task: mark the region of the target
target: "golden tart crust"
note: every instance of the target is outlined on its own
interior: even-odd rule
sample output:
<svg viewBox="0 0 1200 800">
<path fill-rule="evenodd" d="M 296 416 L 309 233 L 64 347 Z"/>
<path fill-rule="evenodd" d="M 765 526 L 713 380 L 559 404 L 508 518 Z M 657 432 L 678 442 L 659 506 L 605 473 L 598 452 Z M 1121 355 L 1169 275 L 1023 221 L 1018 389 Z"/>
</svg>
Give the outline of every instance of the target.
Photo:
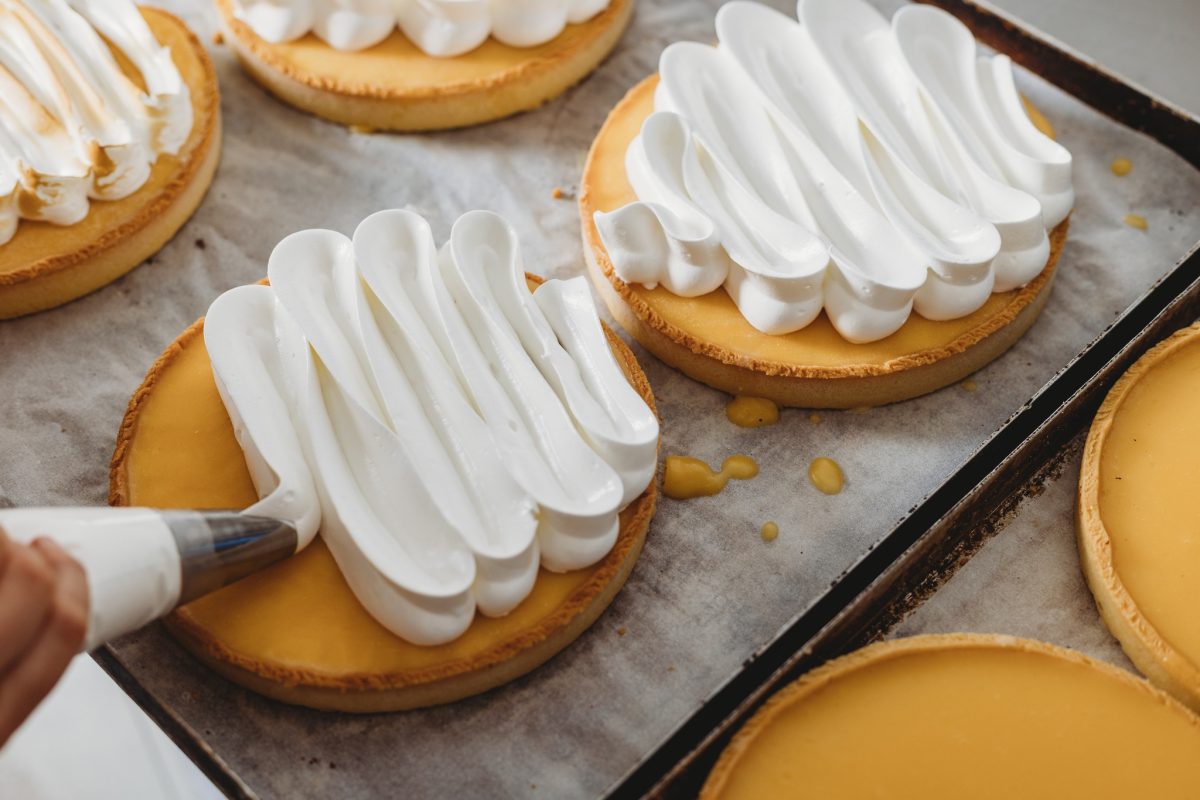
<svg viewBox="0 0 1200 800">
<path fill-rule="evenodd" d="M 1077 502 L 1077 539 L 1083 571 L 1105 623 L 1138 669 L 1156 684 L 1200 712 L 1200 554 L 1200 514 L 1197 510 L 1196 491 L 1200 478 L 1200 323 L 1175 333 L 1142 356 L 1113 386 L 1092 424 L 1083 455 Z"/>
<path fill-rule="evenodd" d="M 624 172 L 625 151 L 653 109 L 653 94 L 659 78 L 652 76 L 633 88 L 610 114 L 592 146 L 585 168 L 579 200 L 585 253 L 593 283 L 617 322 L 652 353 L 696 380 L 730 393 L 760 396 L 788 406 L 846 408 L 872 406 L 907 399 L 942 388 L 973 373 L 1006 351 L 1033 324 L 1049 297 L 1053 275 L 1067 237 L 1067 220 L 1050 232 L 1051 254 L 1045 270 L 1024 288 L 993 295 L 980 310 L 957 320 L 934 322 L 914 314 L 897 333 L 874 343 L 852 344 L 841 337 L 824 314 L 806 328 L 787 335 L 765 335 L 748 324 L 723 288 L 698 298 L 681 298 L 660 287 L 652 290 L 622 281 L 615 273 L 592 216 L 597 211 L 610 211 L 637 199 Z"/>
<path fill-rule="evenodd" d="M 395 711 L 449 702 L 499 686 L 539 666 L 573 641 L 601 614 L 627 579 L 641 550 L 656 507 L 657 487 L 654 483 L 621 514 L 619 538 L 610 554 L 593 567 L 562 574 L 541 570 L 531 596 L 504 618 L 477 617 L 464 635 L 448 644 L 430 647 L 410 644 L 388 632 L 359 605 L 320 537 L 296 556 L 178 609 L 165 622 L 172 635 L 198 659 L 233 682 L 280 701 L 322 709 L 361 712 Z M 244 508 L 258 500 L 228 417 L 216 389 L 202 335 L 203 318 L 187 329 L 158 359 L 131 400 L 120 430 L 110 470 L 110 504 L 162 507 Z M 605 334 L 625 374 L 653 410 L 654 404 L 650 385 L 629 348 L 606 326 Z"/>
<path fill-rule="evenodd" d="M 190 91 L 194 115 L 192 132 L 177 156 L 161 155 L 153 166 L 147 183 L 131 196 L 115 201 L 93 201 L 87 217 L 72 226 L 60 226 L 22 219 L 12 240 L 0 246 L 0 320 L 48 309 L 81 297 L 120 277 L 162 248 L 195 212 L 211 182 L 220 157 L 220 100 L 215 70 L 202 44 L 179 18 L 156 8 L 144 7 L 140 10 L 158 41 L 171 49 L 172 57 Z"/>
<path fill-rule="evenodd" d="M 771 797 L 909 797 L 933 798 L 1191 797 L 1200 783 L 1200 717 L 1132 673 L 1057 646 L 1008 636 L 951 634 L 907 638 L 873 644 L 819 667 L 777 693 L 739 730 L 719 759 L 700 793 L 701 800 Z"/>
<path fill-rule="evenodd" d="M 224 38 L 252 77 L 286 103 L 338 123 L 367 129 L 417 131 L 462 127 L 495 120 L 541 106 L 584 78 L 612 51 L 633 14 L 634 0 L 613 0 L 607 9 L 584 23 L 568 26 L 557 38 L 536 47 L 514 48 L 490 38 L 476 49 L 457 57 L 437 58 L 425 54 L 398 30 L 376 46 L 355 52 L 339 52 L 311 34 L 293 42 L 273 44 L 262 39 L 248 25 L 234 16 L 232 0 L 216 0 Z"/>
</svg>

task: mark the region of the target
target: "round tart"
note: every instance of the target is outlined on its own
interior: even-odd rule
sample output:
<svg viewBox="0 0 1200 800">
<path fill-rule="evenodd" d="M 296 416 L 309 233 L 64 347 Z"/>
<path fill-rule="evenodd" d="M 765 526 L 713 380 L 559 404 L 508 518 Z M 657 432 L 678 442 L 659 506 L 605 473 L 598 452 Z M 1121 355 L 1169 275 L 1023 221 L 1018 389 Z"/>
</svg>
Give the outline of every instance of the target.
<svg viewBox="0 0 1200 800">
<path fill-rule="evenodd" d="M 162 248 L 194 213 L 211 182 L 220 157 L 220 114 L 218 84 L 212 64 L 200 41 L 177 17 L 156 8 L 140 9 L 157 41 L 170 49 L 174 63 L 188 87 L 193 109 L 193 123 L 190 135 L 177 155 L 160 154 L 143 186 L 125 199 L 93 202 L 85 218 L 69 227 L 22 219 L 13 238 L 0 247 L 0 319 L 15 317 L 58 306 L 98 289 L 126 273 Z M 129 77 L 141 80 L 131 65 L 118 58 Z"/>
<path fill-rule="evenodd" d="M 871 645 L 820 667 L 778 693 L 739 731 L 720 758 L 701 792 L 701 798 L 819 797 L 1024 798 L 1099 797 L 1191 797 L 1200 783 L 1200 718 L 1146 682 L 1118 668 L 1053 645 L 1010 637 L 959 634 L 916 637 Z"/>
<path fill-rule="evenodd" d="M 268 43 L 234 15 L 232 0 L 216 0 L 224 38 L 252 77 L 286 103 L 332 121 L 351 126 L 383 130 L 418 131 L 462 127 L 499 119 L 541 106 L 584 78 L 612 51 L 632 15 L 634 0 L 613 0 L 607 9 L 584 23 L 570 25 L 556 38 L 535 47 L 512 47 L 490 38 L 472 51 L 455 57 L 433 57 L 423 52 L 397 29 L 379 44 L 357 52 L 337 51 L 311 33 L 293 42 Z"/>
<path fill-rule="evenodd" d="M 509 615 L 494 619 L 477 614 L 466 634 L 442 646 L 418 646 L 396 637 L 372 618 L 357 601 L 320 538 L 292 558 L 180 608 L 167 619 L 167 630 L 198 659 L 233 682 L 277 700 L 322 709 L 361 712 L 395 711 L 449 702 L 507 683 L 540 665 L 577 638 L 605 609 L 626 580 L 642 548 L 657 503 L 654 483 L 621 513 L 619 538 L 608 556 L 590 568 L 560 574 L 541 569 L 531 594 Z M 200 508 L 246 508 L 258 499 L 230 421 L 214 383 L 200 320 L 185 331 L 159 358 L 132 399 L 120 430 L 110 473 L 110 504 Z M 638 393 L 654 408 L 650 386 L 630 349 L 606 326 L 605 333 L 619 364 Z"/>
<path fill-rule="evenodd" d="M 723 288 L 695 298 L 678 297 L 661 286 L 651 289 L 622 281 L 615 272 L 593 217 L 596 211 L 610 212 L 637 199 L 624 170 L 626 151 L 653 110 L 656 75 L 635 86 L 613 110 L 593 143 L 584 172 L 580 202 L 585 253 L 594 285 L 617 322 L 654 355 L 693 378 L 721 391 L 765 397 L 786 406 L 841 408 L 873 406 L 919 396 L 961 380 L 1001 355 L 1032 325 L 1048 299 L 1055 268 L 1067 237 L 1067 220 L 1050 231 L 1051 255 L 1043 272 L 1021 289 L 993 294 L 980 309 L 967 316 L 947 321 L 932 321 L 913 314 L 899 331 L 881 340 L 864 344 L 850 343 L 836 331 L 824 313 L 806 327 L 790 334 L 772 335 L 757 330 L 748 323 Z"/>
<path fill-rule="evenodd" d="M 1200 483 L 1200 412 L 1195 401 L 1200 394 L 1200 324 L 1172 335 L 1143 356 L 1113 387 L 1092 424 L 1083 457 L 1077 508 L 1078 545 L 1084 572 L 1103 619 L 1138 669 L 1155 683 L 1192 707 L 1200 711 L 1200 630 L 1195 613 L 1200 600 L 1200 518 L 1196 505 L 1196 490 Z"/>
</svg>

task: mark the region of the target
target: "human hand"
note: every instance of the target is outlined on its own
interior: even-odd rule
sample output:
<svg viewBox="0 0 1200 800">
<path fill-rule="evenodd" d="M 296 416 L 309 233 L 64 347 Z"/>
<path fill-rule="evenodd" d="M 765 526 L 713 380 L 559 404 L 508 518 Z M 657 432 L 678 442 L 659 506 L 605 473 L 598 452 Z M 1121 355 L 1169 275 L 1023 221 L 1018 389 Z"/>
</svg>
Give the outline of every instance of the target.
<svg viewBox="0 0 1200 800">
<path fill-rule="evenodd" d="M 55 685 L 80 647 L 86 634 L 88 614 L 88 593 L 85 573 L 80 565 L 52 540 L 41 538 L 28 545 L 12 541 L 0 527 L 0 747 L 4 743 Z"/>
</svg>

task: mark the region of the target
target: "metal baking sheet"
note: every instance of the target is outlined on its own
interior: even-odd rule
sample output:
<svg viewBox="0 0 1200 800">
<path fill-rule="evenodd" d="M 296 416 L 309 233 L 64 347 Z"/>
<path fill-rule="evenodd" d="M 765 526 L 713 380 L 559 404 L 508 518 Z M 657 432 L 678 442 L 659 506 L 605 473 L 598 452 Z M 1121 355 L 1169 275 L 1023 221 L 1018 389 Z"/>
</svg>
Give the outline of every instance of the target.
<svg viewBox="0 0 1200 800">
<path fill-rule="evenodd" d="M 1069 503 L 1083 435 L 1107 389 L 1147 348 L 1200 315 L 1200 242 L 1194 242 L 1179 259 L 1178 264 L 1038 392 L 957 471 L 764 650 L 621 784 L 621 789 L 672 797 L 692 796 L 731 735 L 774 691 L 823 661 L 884 635 L 955 630 L 999 631 L 1045 638 L 1129 667 L 1116 642 L 1103 629 L 1079 573 L 1077 558 L 1064 558 L 1063 529 L 1074 551 Z M 1123 124 L 1142 131 L 1177 152 L 1190 172 L 1200 168 L 1200 120 L 1139 89 L 983 3 L 932 0 L 968 22 L 978 37 L 1078 95 Z M 984 559 L 968 562 L 984 542 L 1016 517 L 1015 534 L 988 548 Z M 915 607 L 917 612 L 897 627 L 896 622 Z M 955 576 L 942 592 L 933 593 L 951 576 Z"/>
<path fill-rule="evenodd" d="M 1081 569 L 1075 531 L 1075 503 L 1082 450 L 1086 435 L 1081 432 L 1063 448 L 1051 473 L 1046 476 L 1037 493 L 1026 498 L 1000 532 L 982 541 L 979 550 L 930 596 L 887 633 L 887 638 L 933 633 L 970 632 L 1004 634 L 1040 640 L 1066 646 L 1136 673 L 1135 669 L 1101 619 Z"/>
<path fill-rule="evenodd" d="M 1200 236 L 1200 175 L 1166 146 L 1127 125 L 1163 132 L 1130 114 L 1119 124 L 1029 72 L 1020 74 L 1021 88 L 1050 116 L 1076 158 L 1079 201 L 1053 293 L 1041 319 L 1010 353 L 975 376 L 976 392 L 954 386 L 928 397 L 864 413 L 828 412 L 815 425 L 804 411 L 786 411 L 778 426 L 747 432 L 729 425 L 722 414 L 727 397 L 690 381 L 639 351 L 663 412 L 665 452 L 696 455 L 715 463 L 737 451 L 757 457 L 763 473 L 715 498 L 678 503 L 664 500 L 630 582 L 591 630 L 547 665 L 506 687 L 450 706 L 404 714 L 353 716 L 289 708 L 241 690 L 196 664 L 155 626 L 102 651 L 100 660 L 230 795 L 590 796 L 643 791 L 688 753 L 809 642 L 828 621 L 872 595 L 864 591 L 918 534 L 970 493 L 977 459 L 998 463 L 1029 437 L 1025 424 L 1051 415 L 1035 402 L 1032 416 L 1013 416 L 1092 340 L 1174 266 Z M 562 276 L 582 270 L 576 205 L 550 196 L 555 186 L 574 194 L 587 147 L 605 116 L 627 88 L 654 70 L 661 47 L 675 39 L 711 40 L 716 1 L 640 0 L 634 22 L 613 57 L 583 84 L 537 112 L 477 129 L 422 136 L 356 135 L 279 105 L 242 74 L 225 48 L 212 47 L 224 93 L 225 153 L 216 183 L 196 217 L 153 261 L 105 290 L 54 312 L 0 325 L 0 399 L 7 411 L 0 433 L 0 497 L 15 504 L 104 502 L 107 464 L 124 404 L 159 351 L 224 289 L 261 278 L 272 245 L 294 229 L 317 226 L 346 231 L 378 207 L 409 205 L 428 215 L 438 236 L 466 209 L 491 208 L 511 218 L 521 234 L 530 271 Z M 837 458 L 849 477 L 845 493 L 828 499 L 806 485 L 805 468 L 818 454 Z M 215 28 L 208 2 L 168 1 L 206 39 Z M 1106 171 L 1113 156 L 1131 157 L 1136 170 L 1120 182 Z M 779 540 L 762 543 L 757 527 L 770 518 L 781 524 Z M 1146 234 L 1120 224 L 1129 210 L 1148 217 Z M 1001 28 L 990 41 L 1005 50 L 1006 37 L 1023 42 L 1019 29 Z M 1085 361 L 1070 381 L 1087 382 L 1103 365 Z M 1072 85 L 1072 91 L 1102 107 L 1106 96 Z M 1061 74 L 1035 66 L 1039 73 L 1070 84 Z M 847 630 L 874 619 L 864 610 Z M 913 567 L 896 586 L 926 573 Z M 1181 293 L 1170 277 L 1161 293 Z"/>
</svg>

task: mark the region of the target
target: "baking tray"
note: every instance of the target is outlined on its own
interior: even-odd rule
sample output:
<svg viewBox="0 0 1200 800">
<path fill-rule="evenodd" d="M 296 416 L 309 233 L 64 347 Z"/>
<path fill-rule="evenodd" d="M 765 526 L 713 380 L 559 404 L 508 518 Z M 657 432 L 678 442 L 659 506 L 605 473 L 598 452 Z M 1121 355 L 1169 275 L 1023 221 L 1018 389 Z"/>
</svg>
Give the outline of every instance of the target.
<svg viewBox="0 0 1200 800">
<path fill-rule="evenodd" d="M 1105 325 L 1092 319 L 1070 352 L 1036 353 L 1038 328 L 987 373 L 1021 378 L 985 420 L 959 426 L 935 474 L 913 477 L 910 496 L 833 554 L 804 551 L 812 563 L 798 566 L 796 598 L 755 619 L 740 618 L 752 598 L 727 580 L 737 565 L 714 547 L 690 549 L 687 534 L 709 537 L 715 524 L 751 525 L 743 486 L 706 505 L 664 504 L 630 583 L 592 630 L 546 666 L 502 689 L 444 708 L 407 714 L 349 717 L 281 706 L 230 685 L 186 656 L 156 627 L 100 651 L 97 658 L 229 796 L 460 794 L 636 795 L 650 790 L 688 795 L 702 779 L 714 748 L 778 681 L 887 627 L 904 597 L 932 585 L 1014 498 L 1056 448 L 1047 421 L 1074 419 L 1061 410 L 1164 309 L 1194 284 L 1196 264 L 1175 270 L 1068 369 L 1023 403 Z M 225 263 L 204 262 L 214 287 L 205 287 L 192 271 L 202 259 L 189 240 L 168 246 L 156 270 L 190 282 L 167 309 L 128 310 L 145 353 L 131 356 L 137 372 L 222 287 L 259 278 L 272 233 L 314 223 L 344 229 L 382 202 L 421 202 L 420 190 L 517 215 L 518 228 L 537 228 L 529 261 L 560 275 L 579 267 L 577 218 L 568 203 L 550 207 L 537 202 L 558 180 L 569 192 L 594 129 L 626 87 L 652 70 L 664 39 L 711 38 L 712 3 L 643 0 L 638 13 L 653 24 L 631 28 L 616 56 L 582 87 L 542 111 L 479 129 L 425 137 L 339 139 L 344 133 L 283 108 L 252 87 L 227 58 L 219 59 L 229 133 L 220 182 L 190 228 L 217 240 Z M 983 39 L 1117 120 L 1169 146 L 1195 166 L 1196 123 L 982 7 L 951 3 Z M 223 216 L 258 186 L 288 186 L 278 170 L 311 171 L 337 195 L 339 178 L 379 156 L 450 159 L 479 176 L 469 188 L 414 173 L 416 193 L 395 194 L 401 177 L 380 172 L 365 191 L 313 210 L 292 195 L 272 198 L 272 215 L 247 221 L 248 231 Z M 718 443 L 707 429 L 719 420 L 723 398 L 641 354 L 663 406 L 668 443 L 708 458 L 749 439 L 728 430 Z M 828 415 L 823 436 L 843 429 L 865 435 L 878 428 L 963 401 L 965 393 L 951 390 L 864 416 Z M 714 626 L 754 631 L 725 637 L 736 649 L 720 651 L 721 638 L 703 629 L 669 630 L 663 619 L 692 621 L 698 594 L 689 586 L 707 580 L 715 587 L 700 611 L 714 616 Z M 277 141 L 287 134 L 302 138 L 311 160 L 249 160 L 245 140 Z M 439 738 L 446 729 L 491 731 L 488 751 L 469 748 L 469 760 Z M 108 388 L 80 419 L 91 429 L 116 430 L 108 406 L 125 403 Z M 119 298 L 107 291 L 73 308 L 60 324 L 111 309 Z M 682 660 L 667 681 L 653 635 L 672 635 Z M 519 207 L 503 191 L 505 160 L 523 164 Z M 115 291 L 150 298 L 152 277 L 141 269 Z M 776 564 L 798 541 L 786 530 L 768 553 Z M 1060 281 L 1046 313 L 1074 311 Z M 339 173 L 331 173 L 318 143 L 339 147 Z M 26 327 L 53 340 L 49 322 L 33 320 Z M 464 772 L 460 780 L 430 774 L 448 767 Z M 765 499 L 777 504 L 785 489 L 773 484 Z M 189 12 L 199 32 L 207 21 L 200 12 Z M 583 691 L 588 704 L 560 705 Z M 1112 310 L 1125 309 L 1150 280 Z M 1175 256 L 1150 270 L 1155 276 L 1168 269 Z M 692 603 L 672 619 L 662 610 Z M 1022 372 L 1020 358 L 1044 361 Z M 430 214 L 446 213 L 428 196 Z"/>
<path fill-rule="evenodd" d="M 608 793 L 610 797 L 694 797 L 732 735 L 771 695 L 819 664 L 882 637 L 957 571 L 987 539 L 1013 518 L 1026 498 L 1040 495 L 1047 480 L 1059 480 L 1064 462 L 1075 466 L 1084 433 L 1110 387 L 1147 349 L 1200 316 L 1200 240 L 1179 263 L 1022 407 L 961 469 L 918 506 L 879 545 L 843 574 L 813 606 L 749 661 L 737 675 Z M 1147 134 L 1200 170 L 1200 120 L 987 3 L 970 0 L 919 0 L 946 9 L 967 24 L 978 39 L 1124 125 Z M 1120 663 L 1125 659 L 1110 646 L 1103 654 Z M 984 614 L 988 620 L 1007 619 L 1007 614 Z"/>
</svg>

